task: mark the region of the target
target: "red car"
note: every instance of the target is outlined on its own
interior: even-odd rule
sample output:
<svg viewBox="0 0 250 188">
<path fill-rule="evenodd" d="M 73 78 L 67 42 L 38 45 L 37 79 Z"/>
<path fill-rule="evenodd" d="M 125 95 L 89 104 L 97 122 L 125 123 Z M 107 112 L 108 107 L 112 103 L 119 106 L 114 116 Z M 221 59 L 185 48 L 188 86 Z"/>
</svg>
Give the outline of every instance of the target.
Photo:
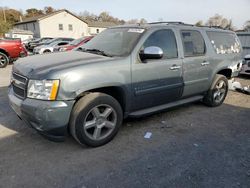
<svg viewBox="0 0 250 188">
<path fill-rule="evenodd" d="M 16 39 L 18 40 L 11 40 L 1 39 L 0 42 L 0 68 L 2 68 L 6 67 L 9 63 L 9 62 L 13 62 L 15 60 L 20 57 L 23 57 L 28 55 L 26 48 L 23 45 L 21 41 L 22 40 Z"/>
<path fill-rule="evenodd" d="M 86 37 L 83 37 L 75 40 L 71 42 L 67 45 L 61 46 L 57 49 L 53 50 L 55 51 L 59 51 L 63 52 L 64 51 L 68 51 L 72 50 L 72 49 L 80 46 L 86 43 L 92 39 L 93 37 L 94 36 L 90 36 Z"/>
</svg>

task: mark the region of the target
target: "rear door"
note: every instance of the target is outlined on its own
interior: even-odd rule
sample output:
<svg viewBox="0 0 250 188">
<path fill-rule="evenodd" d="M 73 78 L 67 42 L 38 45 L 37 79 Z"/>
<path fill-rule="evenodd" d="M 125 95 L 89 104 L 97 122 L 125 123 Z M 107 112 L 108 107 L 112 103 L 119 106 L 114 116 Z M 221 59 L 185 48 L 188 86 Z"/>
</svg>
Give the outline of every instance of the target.
<svg viewBox="0 0 250 188">
<path fill-rule="evenodd" d="M 209 86 L 209 78 L 211 71 L 211 67 L 208 56 L 206 54 L 206 45 L 203 37 L 200 31 L 194 30 L 182 30 L 180 31 L 182 42 L 184 55 L 183 62 L 183 70 L 184 88 L 183 97 L 185 97 L 195 95 L 203 92 L 207 90 Z"/>
<path fill-rule="evenodd" d="M 139 54 L 132 64 L 132 84 L 133 98 L 132 109 L 135 110 L 151 107 L 163 104 L 174 101 L 180 98 L 182 91 L 183 87 L 182 72 L 182 59 L 178 55 L 176 39 L 174 31 L 170 29 L 161 29 L 153 32 L 146 38 L 141 47 L 140 50 L 142 50 L 147 47 L 154 46 L 159 47 L 163 50 L 164 54 L 163 59 L 149 59 L 143 62 L 139 59 Z"/>
</svg>

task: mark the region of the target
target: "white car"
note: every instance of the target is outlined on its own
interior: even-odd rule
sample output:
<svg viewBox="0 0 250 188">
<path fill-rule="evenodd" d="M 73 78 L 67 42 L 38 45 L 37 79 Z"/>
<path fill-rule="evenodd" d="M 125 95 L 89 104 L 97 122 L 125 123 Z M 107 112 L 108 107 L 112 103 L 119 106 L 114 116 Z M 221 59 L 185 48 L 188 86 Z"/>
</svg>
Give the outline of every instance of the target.
<svg viewBox="0 0 250 188">
<path fill-rule="evenodd" d="M 38 46 L 34 48 L 33 53 L 34 54 L 41 54 L 50 53 L 54 52 L 54 48 L 65 45 L 69 44 L 70 41 L 57 41 L 50 43 L 50 44 Z"/>
<path fill-rule="evenodd" d="M 249 54 L 245 56 L 244 59 L 242 67 L 240 74 L 250 75 L 250 54 Z"/>
</svg>

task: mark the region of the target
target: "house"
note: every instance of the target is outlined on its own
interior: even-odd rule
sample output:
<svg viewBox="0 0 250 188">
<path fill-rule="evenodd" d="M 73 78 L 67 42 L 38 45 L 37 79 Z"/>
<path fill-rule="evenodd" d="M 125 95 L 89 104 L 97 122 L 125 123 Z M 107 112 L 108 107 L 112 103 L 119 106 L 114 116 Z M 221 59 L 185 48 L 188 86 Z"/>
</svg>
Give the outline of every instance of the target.
<svg viewBox="0 0 250 188">
<path fill-rule="evenodd" d="M 242 52 L 243 57 L 244 57 L 249 54 L 250 54 L 250 32 L 244 31 L 240 32 L 236 32 L 236 33 L 239 38 L 243 49 L 243 54 Z"/>
<path fill-rule="evenodd" d="M 93 22 L 88 22 L 88 27 L 89 27 L 88 31 L 90 35 L 96 35 L 108 28 L 116 25 L 115 23 L 107 22 L 102 22 L 97 21 Z"/>
<path fill-rule="evenodd" d="M 33 38 L 34 33 L 28 30 L 17 29 L 14 29 L 10 30 L 7 34 L 6 32 L 5 37 L 12 38 L 19 38 L 23 41 L 27 39 Z"/>
<path fill-rule="evenodd" d="M 43 37 L 65 37 L 78 38 L 89 35 L 88 31 L 88 27 L 87 23 L 69 11 L 64 9 L 62 10 L 56 11 L 52 13 L 45 15 L 29 18 L 15 24 L 14 27 L 16 29 L 28 30 L 34 33 L 34 37 L 40 38 Z"/>
</svg>

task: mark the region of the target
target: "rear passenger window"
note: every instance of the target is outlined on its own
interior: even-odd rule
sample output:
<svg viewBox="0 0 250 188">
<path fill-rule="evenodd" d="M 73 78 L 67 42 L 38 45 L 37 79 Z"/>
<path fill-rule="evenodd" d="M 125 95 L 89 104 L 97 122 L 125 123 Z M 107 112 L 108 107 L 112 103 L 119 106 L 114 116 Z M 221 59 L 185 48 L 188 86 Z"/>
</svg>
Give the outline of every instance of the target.
<svg viewBox="0 0 250 188">
<path fill-rule="evenodd" d="M 181 32 L 183 45 L 184 51 L 184 55 L 185 57 L 196 56 L 200 56 L 205 54 L 205 49 L 206 51 L 205 44 L 204 40 L 200 32 L 196 31 L 182 30 Z"/>
<path fill-rule="evenodd" d="M 222 32 L 208 31 L 207 34 L 216 53 L 219 54 L 225 54 L 240 53 L 241 50 L 240 43 L 236 35 L 232 33 L 224 32 Z"/>
<path fill-rule="evenodd" d="M 163 58 L 167 58 L 169 59 L 178 57 L 178 54 L 176 40 L 174 32 L 171 30 L 158 30 L 149 36 L 147 40 L 145 42 L 143 46 L 143 48 L 149 47 L 151 46 L 155 46 L 159 47 L 163 50 L 164 54 Z"/>
</svg>

